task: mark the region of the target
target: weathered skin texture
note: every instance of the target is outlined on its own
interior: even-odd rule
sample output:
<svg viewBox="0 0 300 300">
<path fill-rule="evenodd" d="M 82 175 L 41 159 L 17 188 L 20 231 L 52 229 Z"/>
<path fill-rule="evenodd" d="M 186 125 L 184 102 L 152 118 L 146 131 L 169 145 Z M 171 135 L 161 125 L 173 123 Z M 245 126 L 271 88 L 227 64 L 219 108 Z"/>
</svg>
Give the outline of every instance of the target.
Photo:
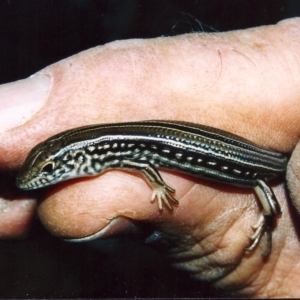
<svg viewBox="0 0 300 300">
<path fill-rule="evenodd" d="M 0 124 L 0 168 L 3 177 L 10 181 L 9 172 L 17 170 L 28 152 L 35 144 L 56 133 L 69 128 L 96 123 L 156 119 L 184 120 L 220 128 L 237 134 L 251 140 L 261 146 L 281 152 L 292 152 L 298 141 L 300 133 L 300 19 L 291 19 L 272 26 L 218 34 L 192 34 L 169 38 L 121 41 L 94 48 L 61 61 L 41 71 L 42 75 L 26 81 L 0 87 L 0 119 L 5 121 Z M 264 238 L 252 255 L 244 255 L 244 249 L 249 243 L 249 231 L 259 212 L 256 198 L 252 192 L 198 180 L 170 172 L 162 172 L 165 181 L 171 186 L 176 188 L 176 196 L 181 204 L 171 213 L 166 210 L 159 214 L 156 203 L 150 205 L 151 190 L 141 177 L 119 171 L 110 171 L 99 177 L 66 182 L 48 189 L 38 207 L 38 215 L 48 230 L 59 237 L 78 238 L 98 232 L 117 216 L 125 216 L 136 220 L 154 222 L 165 239 L 171 240 L 174 246 L 169 253 L 174 261 L 174 265 L 189 272 L 198 279 L 214 280 L 214 285 L 236 295 L 263 297 L 299 296 L 300 245 L 291 206 L 283 183 L 276 183 L 273 187 L 283 212 L 274 229 L 273 240 L 273 250 L 268 260 L 264 261 L 261 255 L 265 243 Z M 35 201 L 6 184 L 6 192 L 0 195 L 1 203 L 0 233 L 2 237 L 22 236 L 27 229 L 35 210 Z M 299 192 L 299 151 L 294 151 L 287 175 L 288 184 L 294 205 L 300 212 Z M 10 207 L 4 223 L 2 216 L 8 202 Z M 10 110 L 14 108 L 15 120 L 6 117 Z M 29 107 L 23 107 L 24 99 L 28 100 Z"/>
</svg>

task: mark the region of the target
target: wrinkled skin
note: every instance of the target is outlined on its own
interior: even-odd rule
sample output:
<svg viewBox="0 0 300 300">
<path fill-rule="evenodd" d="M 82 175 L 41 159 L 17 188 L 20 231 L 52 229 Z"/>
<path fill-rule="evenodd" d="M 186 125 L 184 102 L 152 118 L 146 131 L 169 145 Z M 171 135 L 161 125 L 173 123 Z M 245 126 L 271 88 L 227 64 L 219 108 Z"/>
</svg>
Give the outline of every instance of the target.
<svg viewBox="0 0 300 300">
<path fill-rule="evenodd" d="M 300 296 L 299 276 L 300 272 L 300 246 L 297 225 L 300 211 L 299 188 L 300 147 L 296 147 L 300 132 L 300 19 L 290 19 L 276 25 L 226 33 L 204 34 L 191 34 L 168 38 L 120 41 L 87 50 L 48 67 L 32 78 L 0 87 L 0 167 L 1 173 L 0 206 L 0 232 L 2 238 L 14 238 L 24 236 L 36 211 L 43 223 L 50 232 L 62 238 L 78 238 L 95 233 L 108 225 L 111 220 L 119 216 L 155 223 L 162 236 L 173 245 L 168 254 L 172 257 L 175 266 L 185 270 L 197 279 L 214 280 L 213 285 L 235 295 L 262 297 Z M 281 205 L 283 213 L 277 220 L 273 232 L 273 249 L 269 259 L 264 260 L 262 254 L 267 241 L 263 238 L 257 249 L 246 256 L 243 249 L 249 245 L 249 237 L 261 209 L 252 191 L 199 180 L 173 172 L 160 172 L 170 187 L 176 187 L 176 196 L 180 203 L 171 213 L 166 209 L 160 214 L 155 203 L 149 203 L 151 191 L 142 177 L 119 171 L 110 171 L 98 177 L 69 181 L 49 188 L 38 204 L 24 192 L 15 190 L 11 173 L 17 171 L 29 151 L 34 145 L 52 135 L 66 129 L 96 123 L 141 120 L 145 119 L 161 119 L 184 120 L 220 128 L 242 136 L 264 147 L 283 152 L 293 152 L 287 172 L 288 191 L 282 182 L 273 182 L 273 188 Z M 14 118 L 8 117 L 13 109 Z"/>
</svg>

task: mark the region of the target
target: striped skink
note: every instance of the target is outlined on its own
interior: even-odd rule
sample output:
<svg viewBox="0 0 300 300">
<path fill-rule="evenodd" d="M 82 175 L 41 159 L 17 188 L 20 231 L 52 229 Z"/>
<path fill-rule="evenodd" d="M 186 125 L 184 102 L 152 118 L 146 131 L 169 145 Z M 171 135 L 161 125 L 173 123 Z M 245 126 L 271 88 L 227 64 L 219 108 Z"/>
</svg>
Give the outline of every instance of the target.
<svg viewBox="0 0 300 300">
<path fill-rule="evenodd" d="M 183 122 L 163 121 L 144 121 L 138 122 L 94 125 L 72 129 L 58 134 L 35 146 L 29 154 L 17 177 L 17 185 L 22 189 L 35 189 L 40 188 L 73 178 L 96 175 L 113 168 L 118 168 L 142 173 L 153 190 L 152 200 L 157 199 L 160 211 L 165 204 L 172 211 L 172 206 L 179 203 L 172 195 L 176 190 L 166 184 L 158 172 L 157 168 L 176 170 L 197 177 L 221 182 L 232 185 L 254 189 L 262 205 L 262 212 L 257 223 L 253 226 L 254 234 L 250 237 L 251 241 L 250 246 L 245 250 L 250 251 L 255 248 L 263 234 L 266 233 L 269 241 L 264 255 L 268 255 L 271 250 L 271 228 L 273 217 L 281 214 L 281 209 L 273 192 L 267 182 L 285 172 L 288 159 L 286 155 L 261 148 L 249 141 L 230 133 L 215 128 Z"/>
</svg>

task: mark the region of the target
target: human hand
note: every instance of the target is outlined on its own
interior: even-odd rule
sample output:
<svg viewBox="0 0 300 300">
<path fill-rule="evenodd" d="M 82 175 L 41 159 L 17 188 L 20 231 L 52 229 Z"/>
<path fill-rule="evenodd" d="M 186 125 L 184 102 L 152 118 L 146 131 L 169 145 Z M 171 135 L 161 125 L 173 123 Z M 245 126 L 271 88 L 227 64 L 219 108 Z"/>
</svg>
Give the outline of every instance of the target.
<svg viewBox="0 0 300 300">
<path fill-rule="evenodd" d="M 291 152 L 298 141 L 299 131 L 299 37 L 300 20 L 291 19 L 277 25 L 233 32 L 213 34 L 195 34 L 147 40 L 132 40 L 116 42 L 88 50 L 48 67 L 30 79 L 2 86 L 0 90 L 1 133 L 0 166 L 5 183 L 5 193 L 3 197 L 0 229 L 3 237 L 22 235 L 26 230 L 35 208 L 35 201 L 6 183 L 11 172 L 17 171 L 31 148 L 51 135 L 70 128 L 90 124 L 152 119 L 164 119 L 183 120 L 207 125 L 233 132 L 250 140 L 261 146 L 281 152 Z M 283 212 L 273 231 L 273 250 L 267 262 L 261 256 L 266 242 L 263 238 L 257 249 L 249 255 L 245 255 L 244 249 L 248 246 L 251 227 L 256 221 L 260 208 L 252 191 L 200 180 L 170 172 L 161 172 L 165 182 L 176 189 L 176 197 L 181 203 L 172 213 L 167 210 L 159 213 L 156 203 L 150 204 L 151 190 L 142 178 L 128 173 L 114 170 L 97 177 L 68 181 L 52 187 L 43 192 L 38 208 L 39 217 L 51 233 L 63 238 L 79 238 L 99 231 L 119 216 L 154 223 L 163 238 L 173 242 L 169 253 L 177 267 L 187 270 L 197 279 L 214 280 L 215 286 L 240 295 L 262 297 L 299 296 L 299 287 L 295 286 L 299 272 L 297 256 L 300 246 L 294 218 L 283 182 L 273 186 Z M 288 181 L 295 206 L 299 208 L 297 170 L 299 156 L 295 150 L 288 171 Z"/>
</svg>

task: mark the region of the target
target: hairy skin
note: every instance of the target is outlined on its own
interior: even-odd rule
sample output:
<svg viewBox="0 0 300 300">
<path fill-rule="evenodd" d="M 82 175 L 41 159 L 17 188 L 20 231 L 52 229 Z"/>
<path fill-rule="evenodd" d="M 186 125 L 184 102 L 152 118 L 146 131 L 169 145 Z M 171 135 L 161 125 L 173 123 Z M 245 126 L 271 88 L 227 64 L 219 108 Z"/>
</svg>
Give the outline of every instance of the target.
<svg viewBox="0 0 300 300">
<path fill-rule="evenodd" d="M 300 130 L 300 19 L 290 19 L 275 25 L 234 32 L 207 34 L 203 33 L 145 40 L 118 41 L 80 53 L 48 67 L 40 72 L 45 75 L 50 87 L 44 91 L 45 100 L 31 117 L 20 109 L 17 123 L 0 125 L 0 169 L 4 176 L 19 168 L 29 151 L 35 144 L 56 133 L 69 128 L 97 123 L 155 119 L 184 120 L 220 128 L 238 134 L 264 147 L 283 152 L 292 152 L 298 142 Z M 256 222 L 260 208 L 252 191 L 199 180 L 171 172 L 161 172 L 164 179 L 171 187 L 176 187 L 176 196 L 181 204 L 171 212 L 165 210 L 159 214 L 156 203 L 150 204 L 151 190 L 141 177 L 121 171 L 111 171 L 97 177 L 71 181 L 49 188 L 38 206 L 38 214 L 48 230 L 59 237 L 76 238 L 92 234 L 102 229 L 113 219 L 119 216 L 155 223 L 160 234 L 174 246 L 168 251 L 176 267 L 186 270 L 195 278 L 212 282 L 214 286 L 234 295 L 257 297 L 300 296 L 299 276 L 300 272 L 300 246 L 297 227 L 300 209 L 299 194 L 299 149 L 293 153 L 287 174 L 288 185 L 297 214 L 291 205 L 284 184 L 275 182 L 273 187 L 284 213 L 278 218 L 273 230 L 273 251 L 266 261 L 261 255 L 266 244 L 264 237 L 253 253 L 245 254 L 243 249 L 249 245 L 249 237 L 252 232 L 251 226 Z M 20 192 L 14 198 L 9 196 L 11 224 L 16 224 L 15 228 L 0 221 L 0 232 L 2 237 L 21 235 L 27 230 L 36 202 Z M 6 86 L 0 87 L 0 98 L 9 100 L 25 97 L 20 85 L 13 91 Z M 6 104 L 5 100 L 0 105 L 0 114 L 4 115 Z M 7 197 L 3 193 L 1 203 L 7 203 Z M 17 110 L 19 103 L 12 104 Z"/>
</svg>

